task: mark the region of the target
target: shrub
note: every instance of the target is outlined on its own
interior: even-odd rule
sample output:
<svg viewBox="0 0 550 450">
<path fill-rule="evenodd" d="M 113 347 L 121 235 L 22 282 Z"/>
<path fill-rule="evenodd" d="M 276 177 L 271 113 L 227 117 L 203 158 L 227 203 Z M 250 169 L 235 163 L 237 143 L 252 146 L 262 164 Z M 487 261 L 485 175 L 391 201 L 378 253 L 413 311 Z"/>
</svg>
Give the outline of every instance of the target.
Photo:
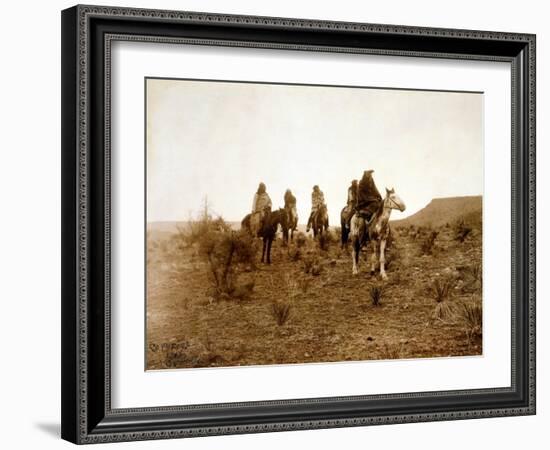
<svg viewBox="0 0 550 450">
<path fill-rule="evenodd" d="M 301 248 L 305 246 L 307 242 L 307 236 L 302 232 L 298 232 L 296 235 L 294 240 L 295 240 L 297 248 Z"/>
<path fill-rule="evenodd" d="M 319 275 L 321 271 L 321 266 L 317 257 L 312 255 L 309 255 L 303 259 L 303 269 L 306 274 Z"/>
<path fill-rule="evenodd" d="M 298 284 L 303 294 L 306 294 L 308 291 L 311 284 L 311 279 L 309 278 L 303 278 L 298 281 Z"/>
<path fill-rule="evenodd" d="M 464 324 L 466 330 L 466 334 L 469 341 L 477 339 L 481 339 L 482 335 L 482 306 L 481 301 L 470 301 L 472 302 L 463 303 L 459 310 L 460 316 Z"/>
<path fill-rule="evenodd" d="M 288 320 L 290 316 L 291 306 L 289 303 L 279 302 L 273 302 L 271 308 L 272 316 L 274 317 L 278 325 L 281 326 L 285 324 Z"/>
<path fill-rule="evenodd" d="M 214 290 L 214 296 L 219 299 L 228 297 L 241 298 L 247 298 L 253 289 L 254 283 L 240 286 L 237 282 L 237 275 L 236 266 L 240 264 L 254 264 L 254 257 L 256 252 L 254 240 L 242 232 L 228 231 L 218 231 L 220 228 L 208 228 L 208 231 L 204 231 L 198 238 L 199 250 L 199 255 L 207 261 L 210 270 L 211 280 Z"/>
<path fill-rule="evenodd" d="M 448 280 L 441 281 L 436 278 L 431 289 L 433 296 L 437 303 L 441 303 L 448 298 L 450 291 L 452 287 L 452 281 L 447 279 Z"/>
<path fill-rule="evenodd" d="M 435 246 L 435 242 L 437 237 L 439 233 L 436 231 L 431 230 L 433 231 L 429 231 L 428 236 L 422 241 L 421 246 L 421 251 L 423 255 L 431 255 L 433 252 Z"/>
<path fill-rule="evenodd" d="M 455 228 L 455 240 L 459 241 L 459 242 L 463 243 L 472 230 L 472 228 L 466 225 L 464 219 L 461 219 L 456 223 Z"/>
<path fill-rule="evenodd" d="M 373 306 L 378 306 L 381 304 L 380 302 L 382 295 L 382 289 L 378 286 L 374 286 L 369 289 L 370 296 Z"/>
<path fill-rule="evenodd" d="M 401 254 L 397 247 L 395 246 L 389 251 L 385 252 L 385 266 L 386 270 L 390 269 L 390 268 L 394 269 L 398 264 L 401 258 Z"/>
<path fill-rule="evenodd" d="M 335 242 L 334 241 L 334 237 L 331 231 L 327 230 L 327 231 L 319 235 L 318 238 L 319 247 L 322 251 L 326 252 L 330 249 L 330 245 Z"/>
<path fill-rule="evenodd" d="M 293 276 L 289 274 L 285 274 L 284 278 L 287 294 L 287 298 L 291 299 L 295 299 L 299 296 L 300 292 L 300 286 L 298 281 Z"/>
<path fill-rule="evenodd" d="M 450 295 L 451 287 L 452 289 L 453 284 L 451 280 L 445 280 L 441 282 L 439 280 L 435 280 L 431 290 L 433 297 L 436 301 L 436 306 L 433 314 L 434 318 L 442 320 L 453 317 L 455 313 L 454 305 L 449 303 L 447 300 Z"/>
<path fill-rule="evenodd" d="M 479 281 L 481 285 L 482 281 L 482 268 L 481 264 L 478 263 L 473 265 L 469 267 L 469 272 L 472 278 L 473 282 L 477 283 Z"/>
<path fill-rule="evenodd" d="M 320 263 L 316 262 L 317 263 L 314 263 L 311 269 L 311 273 L 313 276 L 317 276 L 321 274 L 322 270 L 322 266 Z"/>
<path fill-rule="evenodd" d="M 220 225 L 223 223 L 223 219 L 219 218 L 215 220 L 210 216 L 206 215 L 196 220 L 190 220 L 186 222 L 185 226 L 178 226 L 178 237 L 190 246 L 201 242 L 205 236 L 220 229 Z M 221 229 L 226 228 L 222 226 Z"/>
<path fill-rule="evenodd" d="M 393 344 L 384 343 L 384 345 L 381 349 L 381 359 L 400 359 L 404 357 L 404 344 L 391 343 Z"/>
<path fill-rule="evenodd" d="M 291 248 L 288 252 L 288 256 L 291 261 L 295 262 L 300 260 L 302 256 L 302 252 L 300 248 Z"/>
</svg>

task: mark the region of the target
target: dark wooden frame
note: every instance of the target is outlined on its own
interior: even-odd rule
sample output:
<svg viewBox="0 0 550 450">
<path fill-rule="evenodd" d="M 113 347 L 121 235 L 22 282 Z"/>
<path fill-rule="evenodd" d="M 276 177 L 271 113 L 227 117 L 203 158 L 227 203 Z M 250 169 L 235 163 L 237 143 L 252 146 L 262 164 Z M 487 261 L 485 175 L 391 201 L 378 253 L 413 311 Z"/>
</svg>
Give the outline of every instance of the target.
<svg viewBox="0 0 550 450">
<path fill-rule="evenodd" d="M 535 35 L 523 34 L 243 16 L 89 6 L 76 6 L 62 12 L 62 438 L 77 443 L 86 443 L 381 424 L 535 414 Z M 199 45 L 237 46 L 315 51 L 506 61 L 512 65 L 512 174 L 512 343 L 512 384 L 505 388 L 326 398 L 224 404 L 125 409 L 112 409 L 110 398 L 110 45 L 113 40 L 193 43 Z"/>
</svg>

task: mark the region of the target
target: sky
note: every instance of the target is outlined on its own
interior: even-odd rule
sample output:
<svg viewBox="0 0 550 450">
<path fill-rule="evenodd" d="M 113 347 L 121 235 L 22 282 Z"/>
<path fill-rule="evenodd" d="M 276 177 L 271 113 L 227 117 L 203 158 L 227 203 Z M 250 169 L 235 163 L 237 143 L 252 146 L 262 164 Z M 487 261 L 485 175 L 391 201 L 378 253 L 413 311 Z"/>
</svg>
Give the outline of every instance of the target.
<svg viewBox="0 0 550 450">
<path fill-rule="evenodd" d="M 405 212 L 393 211 L 392 219 L 404 218 L 423 208 L 433 198 L 483 194 L 483 93 L 443 92 L 369 88 L 245 83 L 211 81 L 146 79 L 146 100 L 147 221 L 183 221 L 196 216 L 202 208 L 206 197 L 212 213 L 230 221 L 239 221 L 251 211 L 253 197 L 260 182 L 264 182 L 275 208 L 284 206 L 284 192 L 289 187 L 296 197 L 300 223 L 305 223 L 310 212 L 312 186 L 318 184 L 325 195 L 331 224 L 338 225 L 340 212 L 345 205 L 351 180 L 360 179 L 364 170 L 373 169 L 375 182 L 380 192 L 393 187 L 408 207 Z"/>
</svg>

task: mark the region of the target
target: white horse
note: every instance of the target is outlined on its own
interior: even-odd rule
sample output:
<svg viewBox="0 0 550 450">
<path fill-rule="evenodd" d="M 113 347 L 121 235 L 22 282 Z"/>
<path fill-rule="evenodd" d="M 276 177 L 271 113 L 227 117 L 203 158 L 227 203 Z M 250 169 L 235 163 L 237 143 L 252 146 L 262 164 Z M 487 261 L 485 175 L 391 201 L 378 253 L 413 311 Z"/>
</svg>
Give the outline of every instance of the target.
<svg viewBox="0 0 550 450">
<path fill-rule="evenodd" d="M 370 244 L 372 250 L 371 261 L 371 274 L 374 274 L 376 267 L 376 256 L 377 244 L 379 244 L 379 252 L 380 274 L 383 279 L 387 279 L 385 268 L 385 253 L 386 241 L 390 232 L 389 220 L 392 210 L 396 209 L 402 212 L 405 211 L 405 204 L 395 192 L 393 188 L 389 191 L 386 187 L 386 196 L 381 203 L 379 208 L 373 215 L 369 223 L 360 215 L 355 213 L 351 220 L 350 232 L 350 236 L 353 246 L 352 254 L 353 264 L 352 275 L 358 275 L 358 265 L 361 248 L 366 244 Z"/>
</svg>

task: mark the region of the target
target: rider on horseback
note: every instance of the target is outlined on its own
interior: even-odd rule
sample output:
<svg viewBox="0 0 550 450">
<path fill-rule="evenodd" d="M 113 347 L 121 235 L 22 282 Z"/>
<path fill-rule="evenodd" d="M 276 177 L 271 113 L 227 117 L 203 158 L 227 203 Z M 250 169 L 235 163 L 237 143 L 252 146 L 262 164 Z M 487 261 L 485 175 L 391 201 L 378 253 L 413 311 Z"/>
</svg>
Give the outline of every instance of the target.
<svg viewBox="0 0 550 450">
<path fill-rule="evenodd" d="M 252 208 L 252 213 L 250 221 L 250 227 L 254 234 L 256 234 L 261 230 L 263 226 L 263 222 L 266 214 L 270 212 L 272 207 L 272 203 L 270 198 L 266 190 L 266 186 L 262 181 L 259 185 L 258 189 L 254 196 Z"/>
<path fill-rule="evenodd" d="M 357 205 L 358 184 L 358 180 L 354 179 L 351 183 L 350 187 L 348 189 L 347 200 L 347 204 L 343 212 L 344 220 L 347 225 L 348 229 L 350 225 L 350 220 L 355 212 Z"/>
<path fill-rule="evenodd" d="M 319 210 L 322 206 L 326 206 L 323 192 L 322 192 L 317 184 L 313 188 L 312 197 L 311 195 L 312 203 L 312 208 L 310 216 L 308 222 L 306 232 L 310 232 L 309 231 L 312 225 L 313 219 Z"/>
<path fill-rule="evenodd" d="M 289 215 L 290 223 L 295 224 L 297 221 L 297 216 L 296 197 L 292 193 L 290 189 L 287 189 L 284 196 L 284 208 L 288 211 Z"/>
<path fill-rule="evenodd" d="M 358 214 L 363 217 L 369 222 L 372 218 L 374 214 L 378 209 L 382 200 L 382 198 L 375 184 L 372 176 L 373 170 L 365 170 L 363 176 L 358 186 L 357 195 L 357 204 L 356 209 Z"/>
</svg>

